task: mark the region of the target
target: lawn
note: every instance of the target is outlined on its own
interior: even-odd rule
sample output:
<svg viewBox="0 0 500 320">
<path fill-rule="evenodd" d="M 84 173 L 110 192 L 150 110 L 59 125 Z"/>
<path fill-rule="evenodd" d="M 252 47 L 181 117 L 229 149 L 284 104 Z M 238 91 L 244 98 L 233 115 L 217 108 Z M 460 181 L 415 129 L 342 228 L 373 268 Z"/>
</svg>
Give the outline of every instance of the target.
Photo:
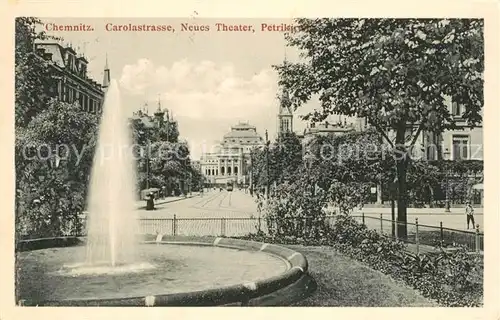
<svg viewBox="0 0 500 320">
<path fill-rule="evenodd" d="M 307 257 L 309 264 L 309 273 L 317 283 L 317 289 L 310 297 L 295 304 L 295 306 L 321 306 L 344 307 L 434 307 L 439 305 L 425 298 L 416 291 L 394 280 L 390 277 L 372 269 L 335 251 L 331 247 L 301 246 L 293 245 L 288 247 L 300 252 Z"/>
</svg>

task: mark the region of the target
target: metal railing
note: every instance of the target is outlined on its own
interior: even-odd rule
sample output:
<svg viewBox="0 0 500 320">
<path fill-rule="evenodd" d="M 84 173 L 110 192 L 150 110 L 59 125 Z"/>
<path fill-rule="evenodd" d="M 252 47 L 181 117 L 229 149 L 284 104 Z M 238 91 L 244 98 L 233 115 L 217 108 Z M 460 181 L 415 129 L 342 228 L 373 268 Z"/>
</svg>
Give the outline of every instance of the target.
<svg viewBox="0 0 500 320">
<path fill-rule="evenodd" d="M 358 221 L 370 229 L 376 230 L 380 233 L 405 242 L 415 245 L 417 252 L 421 250 L 420 245 L 436 247 L 434 246 L 446 247 L 456 244 L 466 246 L 470 251 L 481 252 L 484 250 L 484 233 L 479 230 L 479 225 L 476 225 L 475 231 L 468 231 L 449 228 L 444 227 L 442 222 L 437 226 L 425 225 L 419 223 L 418 218 L 413 222 L 407 222 L 407 238 L 398 237 L 398 222 L 390 219 L 384 219 L 382 213 L 379 217 L 360 215 L 352 216 Z"/>
<path fill-rule="evenodd" d="M 334 225 L 337 216 L 331 215 L 319 219 L 309 218 L 297 218 L 293 217 L 270 220 L 258 217 L 221 217 L 199 218 L 179 218 L 174 214 L 172 218 L 141 218 L 139 222 L 137 233 L 142 234 L 160 234 L 168 236 L 217 236 L 234 237 L 243 236 L 258 232 L 286 236 L 288 231 L 294 234 L 302 234 L 307 237 L 326 228 L 328 229 Z M 423 246 L 432 247 L 438 246 L 445 247 L 455 244 L 464 245 L 471 251 L 480 252 L 484 250 L 484 233 L 480 232 L 478 224 L 474 232 L 454 229 L 444 227 L 442 222 L 437 226 L 424 225 L 419 223 L 417 218 L 414 223 L 407 221 L 407 237 L 403 239 L 397 235 L 398 230 L 397 223 L 389 219 L 384 219 L 382 213 L 379 217 L 360 215 L 352 215 L 351 217 L 368 228 L 387 236 L 407 242 L 416 248 L 417 252 L 421 250 Z M 67 231 L 64 236 L 74 235 L 79 236 L 86 234 L 86 230 L 76 231 Z M 21 238 L 30 238 L 27 234 Z M 84 217 L 81 225 L 85 225 Z"/>
<path fill-rule="evenodd" d="M 178 218 L 175 214 L 172 218 L 146 218 L 140 219 L 139 233 L 146 234 L 157 234 L 177 236 L 177 235 L 188 236 L 228 236 L 226 237 L 242 236 L 257 232 L 260 225 L 260 230 L 265 232 L 267 229 L 262 219 L 258 218 L 229 218 L 225 217 L 217 218 Z"/>
</svg>

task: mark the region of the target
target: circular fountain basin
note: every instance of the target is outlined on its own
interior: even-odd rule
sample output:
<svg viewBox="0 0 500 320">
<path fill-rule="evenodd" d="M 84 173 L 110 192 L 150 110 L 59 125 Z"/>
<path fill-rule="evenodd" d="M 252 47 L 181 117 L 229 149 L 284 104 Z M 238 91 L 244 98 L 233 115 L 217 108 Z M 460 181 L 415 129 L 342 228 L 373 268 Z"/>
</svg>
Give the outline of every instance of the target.
<svg viewBox="0 0 500 320">
<path fill-rule="evenodd" d="M 84 265 L 85 247 L 79 243 L 73 243 L 59 239 L 55 244 L 44 239 L 46 245 L 34 242 L 16 255 L 17 283 L 16 288 L 18 299 L 25 305 L 95 306 L 182 305 L 200 305 L 251 304 L 260 305 L 259 301 L 269 301 L 269 296 L 305 281 L 307 269 L 307 260 L 301 254 L 283 247 L 255 242 L 224 238 L 214 238 L 196 242 L 190 241 L 147 241 L 139 245 L 140 254 L 135 263 L 113 266 L 105 264 Z"/>
</svg>

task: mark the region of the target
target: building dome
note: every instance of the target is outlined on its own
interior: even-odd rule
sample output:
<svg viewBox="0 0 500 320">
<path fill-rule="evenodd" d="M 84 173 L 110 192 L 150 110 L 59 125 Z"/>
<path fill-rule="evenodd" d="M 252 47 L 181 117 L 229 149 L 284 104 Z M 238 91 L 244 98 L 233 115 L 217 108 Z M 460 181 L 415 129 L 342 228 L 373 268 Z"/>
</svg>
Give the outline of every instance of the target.
<svg viewBox="0 0 500 320">
<path fill-rule="evenodd" d="M 227 133 L 223 136 L 224 143 L 229 144 L 239 144 L 243 145 L 252 144 L 257 144 L 263 141 L 262 137 L 256 132 L 256 127 L 251 125 L 247 123 L 240 123 L 231 127 L 231 131 Z"/>
</svg>

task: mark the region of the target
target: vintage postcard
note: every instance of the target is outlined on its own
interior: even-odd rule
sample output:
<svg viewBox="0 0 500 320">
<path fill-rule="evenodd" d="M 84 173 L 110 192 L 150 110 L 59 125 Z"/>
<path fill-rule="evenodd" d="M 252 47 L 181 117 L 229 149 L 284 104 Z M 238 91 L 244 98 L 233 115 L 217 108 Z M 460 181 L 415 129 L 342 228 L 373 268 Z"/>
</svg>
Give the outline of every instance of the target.
<svg viewBox="0 0 500 320">
<path fill-rule="evenodd" d="M 497 244 L 487 245 L 488 233 L 494 233 L 498 203 L 488 190 L 488 164 L 495 160 L 485 141 L 496 97 L 487 88 L 489 70 L 485 31 L 490 22 L 483 14 L 389 17 L 301 15 L 286 17 L 212 17 L 192 9 L 189 15 L 174 17 L 105 17 L 22 14 L 12 15 L 13 33 L 13 100 L 11 105 L 13 138 L 12 231 L 15 246 L 6 254 L 14 257 L 12 300 L 18 310 L 36 307 L 213 307 L 217 306 L 362 307 L 426 308 L 463 307 L 481 311 L 487 306 L 485 278 Z"/>
</svg>

